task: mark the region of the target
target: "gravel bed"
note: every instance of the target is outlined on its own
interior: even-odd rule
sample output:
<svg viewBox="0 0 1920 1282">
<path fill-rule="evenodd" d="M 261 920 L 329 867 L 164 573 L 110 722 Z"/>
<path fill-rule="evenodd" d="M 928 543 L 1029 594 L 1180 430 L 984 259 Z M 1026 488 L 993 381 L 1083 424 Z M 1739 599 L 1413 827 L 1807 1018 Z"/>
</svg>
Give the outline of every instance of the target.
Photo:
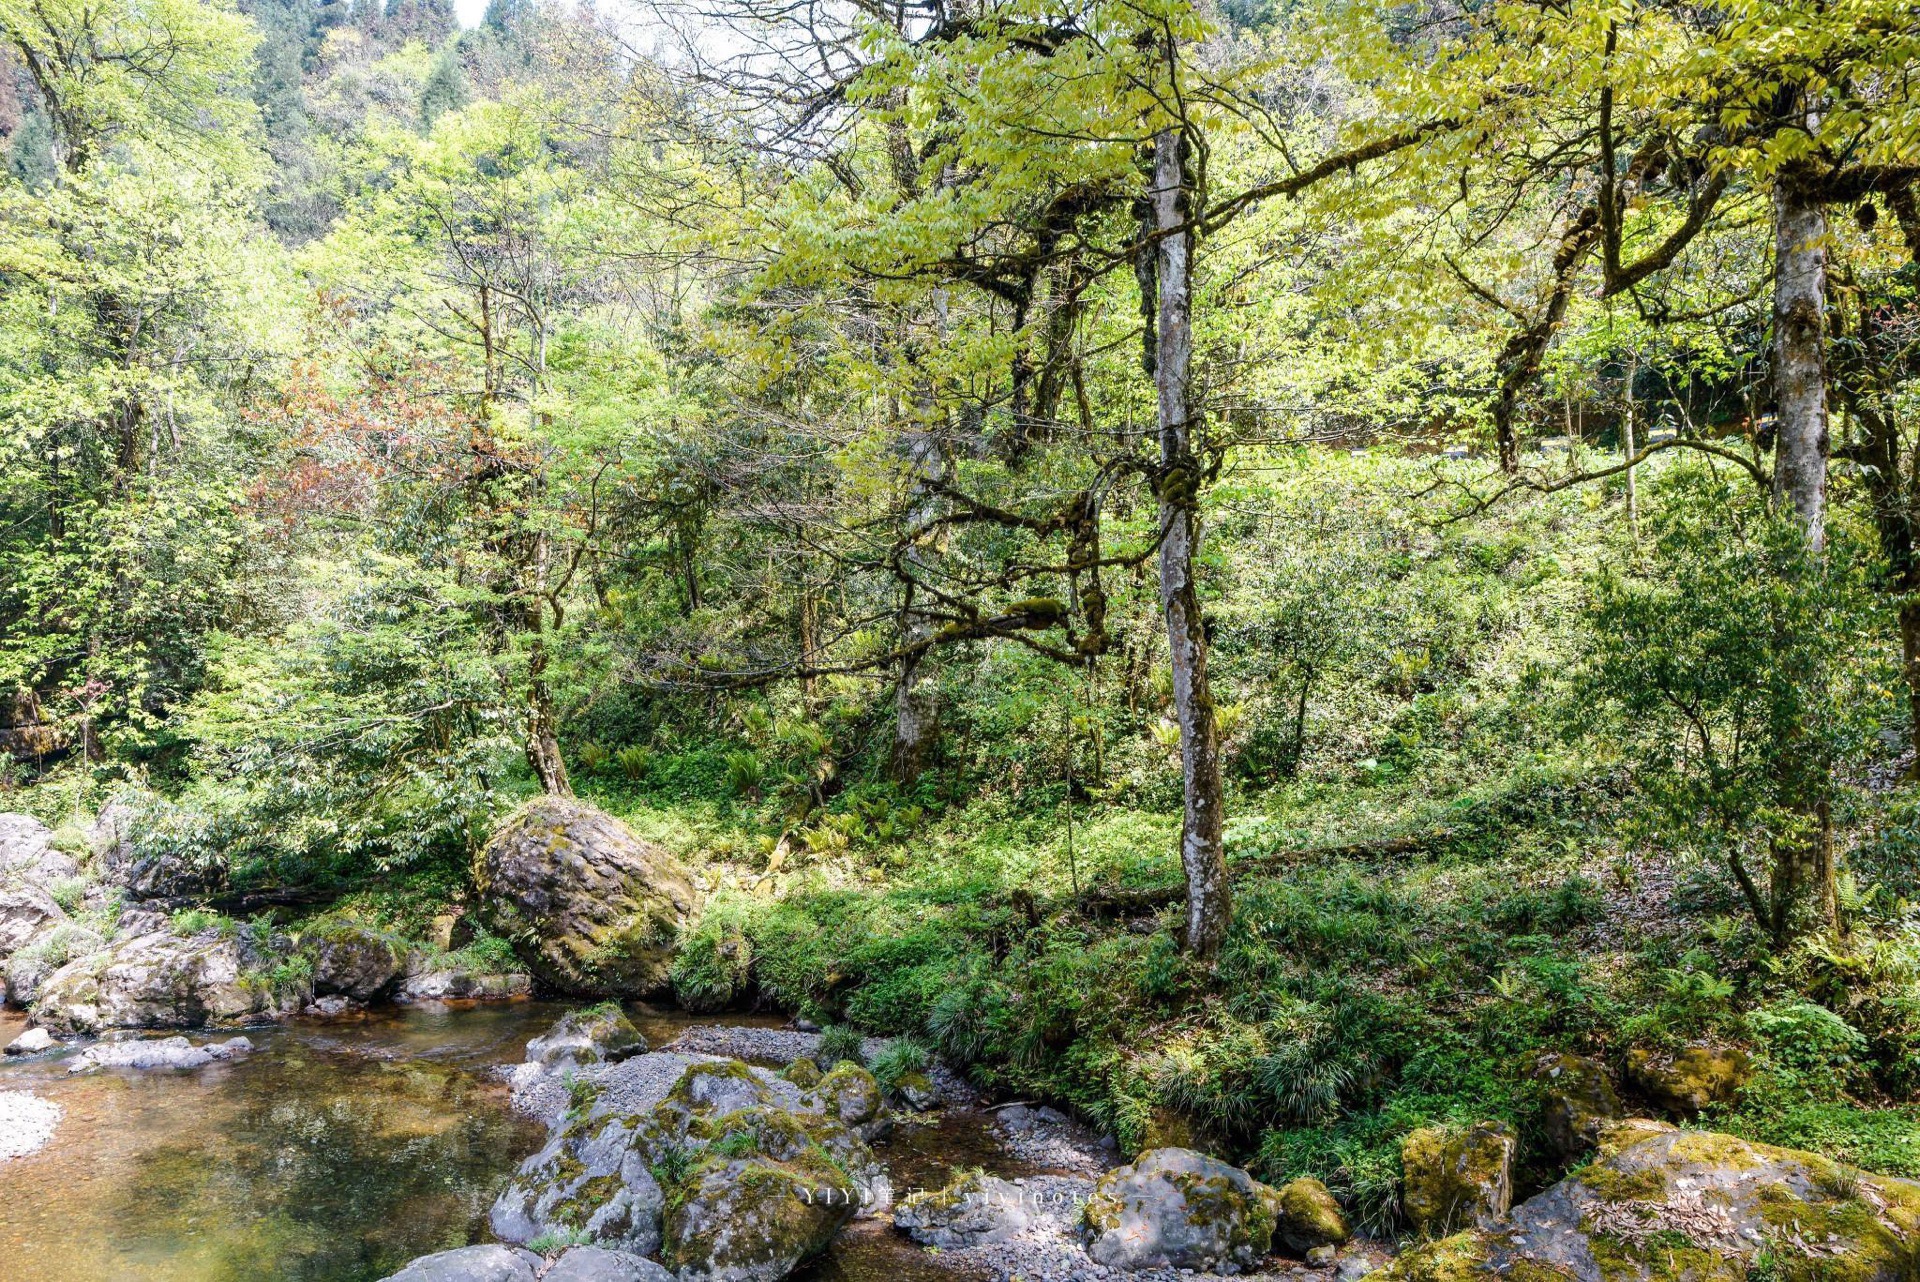
<svg viewBox="0 0 1920 1282">
<path fill-rule="evenodd" d="M 60 1105 L 23 1091 L 0 1091 L 0 1160 L 16 1158 L 35 1152 L 50 1140 L 62 1115 Z"/>
<path fill-rule="evenodd" d="M 1097 1177 L 1120 1163 L 1112 1137 L 1103 1137 L 1051 1107 L 1030 1107 L 1024 1104 L 1014 1104 L 992 1111 L 993 1127 L 1000 1142 L 1010 1155 L 1027 1164 L 1050 1171 Z"/>
<path fill-rule="evenodd" d="M 661 1051 L 638 1055 L 619 1062 L 556 1067 L 529 1063 L 514 1066 L 504 1073 L 510 1086 L 510 1101 L 513 1108 L 554 1126 L 569 1105 L 568 1078 L 593 1084 L 597 1089 L 596 1100 L 618 1113 L 647 1111 L 662 1101 L 689 1066 L 721 1057 Z"/>
</svg>

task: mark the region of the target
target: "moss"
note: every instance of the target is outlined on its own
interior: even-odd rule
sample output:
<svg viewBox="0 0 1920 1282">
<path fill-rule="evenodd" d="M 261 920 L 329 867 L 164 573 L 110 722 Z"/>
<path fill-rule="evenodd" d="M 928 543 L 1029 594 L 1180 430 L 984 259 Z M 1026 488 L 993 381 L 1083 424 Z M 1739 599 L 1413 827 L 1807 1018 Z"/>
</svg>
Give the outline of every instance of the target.
<svg viewBox="0 0 1920 1282">
<path fill-rule="evenodd" d="M 1744 1258 L 1700 1247 L 1678 1234 L 1656 1236 L 1639 1248 L 1603 1234 L 1590 1236 L 1588 1243 L 1603 1282 L 1744 1282 L 1749 1268 Z"/>
<path fill-rule="evenodd" d="M 1599 1199 L 1606 1202 L 1640 1201 L 1653 1200 L 1664 1196 L 1666 1183 L 1663 1173 L 1657 1168 L 1620 1169 L 1614 1166 L 1595 1164 L 1579 1172 L 1577 1179 Z"/>
<path fill-rule="evenodd" d="M 1440 1240 L 1423 1243 L 1405 1252 L 1381 1271 L 1371 1276 L 1382 1282 L 1470 1282 L 1486 1275 L 1489 1250 L 1487 1239 L 1480 1232 L 1469 1230 Z"/>
<path fill-rule="evenodd" d="M 1277 1194 L 1278 1230 L 1285 1244 L 1297 1251 L 1305 1251 L 1321 1245 L 1337 1245 L 1349 1240 L 1349 1230 L 1338 1203 L 1320 1180 L 1305 1178 L 1292 1181 Z"/>
<path fill-rule="evenodd" d="M 1732 1136 L 1707 1132 L 1683 1132 L 1673 1139 L 1669 1153 L 1676 1159 L 1735 1170 L 1750 1170 L 1762 1165 L 1762 1157 L 1753 1146 Z"/>
</svg>

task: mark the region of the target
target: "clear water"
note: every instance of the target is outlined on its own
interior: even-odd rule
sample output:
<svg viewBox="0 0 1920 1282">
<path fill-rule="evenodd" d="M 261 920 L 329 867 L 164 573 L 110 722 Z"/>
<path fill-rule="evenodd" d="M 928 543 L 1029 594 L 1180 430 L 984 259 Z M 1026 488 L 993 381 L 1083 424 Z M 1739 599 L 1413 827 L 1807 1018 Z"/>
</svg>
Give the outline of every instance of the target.
<svg viewBox="0 0 1920 1282">
<path fill-rule="evenodd" d="M 565 1005 L 521 1001 L 464 1008 L 421 1006 L 352 1023 L 301 1023 L 247 1031 L 257 1050 L 244 1060 L 182 1072 L 99 1072 L 69 1076 L 60 1058 L 0 1064 L 0 1089 L 30 1089 L 66 1111 L 51 1144 L 35 1155 L 0 1163 L 0 1248 L 7 1276 L 46 1282 L 371 1282 L 418 1255 L 487 1239 L 486 1211 L 519 1162 L 542 1142 L 542 1128 L 512 1114 L 491 1069 L 523 1059 L 525 1042 L 551 1025 Z M 931 1282 L 954 1274 L 878 1225 L 857 1225 L 801 1282 Z M 906 1126 L 883 1150 L 899 1185 L 943 1182 L 954 1167 L 996 1163 L 976 1119 L 955 1117 L 931 1126 Z M 635 1019 L 655 1046 L 669 1040 L 694 1017 L 642 1010 Z M 18 1033 L 18 1016 L 0 1017 L 0 1045 Z"/>
</svg>

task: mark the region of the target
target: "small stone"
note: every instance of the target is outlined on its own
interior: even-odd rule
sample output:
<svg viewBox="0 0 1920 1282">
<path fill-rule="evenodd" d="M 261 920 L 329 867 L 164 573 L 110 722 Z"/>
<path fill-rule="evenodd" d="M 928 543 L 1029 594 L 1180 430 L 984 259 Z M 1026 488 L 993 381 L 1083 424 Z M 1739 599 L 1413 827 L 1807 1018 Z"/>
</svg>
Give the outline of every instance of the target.
<svg viewBox="0 0 1920 1282">
<path fill-rule="evenodd" d="M 51 1049 L 61 1044 L 45 1029 L 34 1027 L 26 1030 L 5 1047 L 5 1053 L 9 1055 L 20 1055 L 37 1053 Z"/>
<path fill-rule="evenodd" d="M 1307 1251 L 1305 1257 L 1307 1264 L 1316 1268 L 1325 1267 L 1333 1263 L 1336 1253 L 1336 1249 L 1333 1245 L 1329 1244 L 1315 1247 Z"/>
<path fill-rule="evenodd" d="M 1334 1274 L 1336 1282 L 1355 1282 L 1375 1271 L 1375 1264 L 1364 1256 L 1352 1255 L 1340 1260 L 1335 1267 Z"/>
</svg>

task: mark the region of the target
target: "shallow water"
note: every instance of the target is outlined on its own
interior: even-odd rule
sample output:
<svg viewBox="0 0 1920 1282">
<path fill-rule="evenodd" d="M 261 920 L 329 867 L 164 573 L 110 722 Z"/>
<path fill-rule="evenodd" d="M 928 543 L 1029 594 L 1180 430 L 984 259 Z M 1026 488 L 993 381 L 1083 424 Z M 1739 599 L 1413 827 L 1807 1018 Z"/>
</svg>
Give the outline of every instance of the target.
<svg viewBox="0 0 1920 1282">
<path fill-rule="evenodd" d="M 257 1050 L 247 1059 L 183 1072 L 104 1071 L 68 1076 L 62 1056 L 0 1065 L 0 1089 L 30 1089 L 66 1110 L 55 1137 L 42 1152 L 0 1164 L 0 1246 L 9 1262 L 6 1276 L 55 1282 L 371 1282 L 421 1254 L 488 1239 L 485 1212 L 520 1160 L 543 1141 L 543 1128 L 511 1113 L 492 1067 L 521 1061 L 526 1040 L 547 1029 L 567 1007 L 557 1003 L 521 1002 L 471 1006 L 417 1006 L 350 1023 L 301 1022 L 246 1031 Z M 954 1168 L 988 1163 L 1002 1169 L 975 1118 L 955 1116 L 931 1125 L 907 1125 L 880 1149 L 899 1187 L 944 1182 Z M 853 1228 L 803 1282 L 929 1282 L 955 1274 L 875 1224 Z M 735 1015 L 712 1019 L 635 1009 L 635 1022 L 657 1047 L 694 1022 L 762 1023 Z M 19 1016 L 0 1016 L 0 1045 L 20 1031 Z"/>
</svg>

